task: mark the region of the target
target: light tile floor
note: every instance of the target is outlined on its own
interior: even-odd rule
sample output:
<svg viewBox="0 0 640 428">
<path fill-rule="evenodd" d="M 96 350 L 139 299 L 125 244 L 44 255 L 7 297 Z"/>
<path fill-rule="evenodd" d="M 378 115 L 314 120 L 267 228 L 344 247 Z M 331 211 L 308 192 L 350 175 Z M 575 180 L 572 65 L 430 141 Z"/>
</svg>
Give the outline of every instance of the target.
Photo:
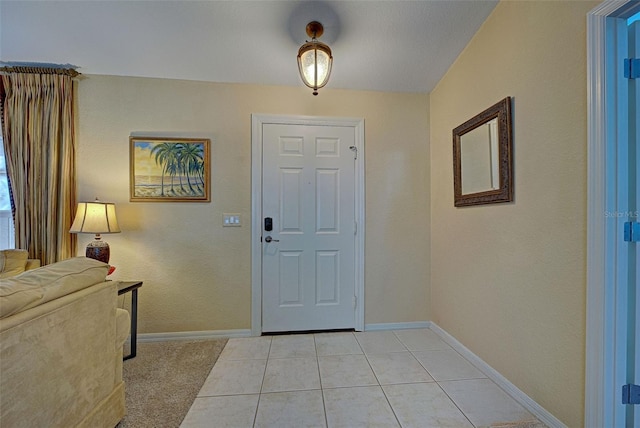
<svg viewBox="0 0 640 428">
<path fill-rule="evenodd" d="M 220 427 L 242 428 L 247 427 L 343 427 L 347 428 L 366 427 L 486 427 L 495 424 L 520 421 L 536 421 L 532 415 L 429 329 L 285 335 L 230 339 L 211 372 L 182 424 L 181 428 Z"/>
</svg>

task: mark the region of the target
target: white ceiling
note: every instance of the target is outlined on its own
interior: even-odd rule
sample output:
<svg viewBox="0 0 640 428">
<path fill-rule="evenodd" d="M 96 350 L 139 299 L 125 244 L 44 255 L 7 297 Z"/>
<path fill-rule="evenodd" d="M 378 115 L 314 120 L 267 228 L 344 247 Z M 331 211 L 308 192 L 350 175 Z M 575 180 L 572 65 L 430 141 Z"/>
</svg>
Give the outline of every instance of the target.
<svg viewBox="0 0 640 428">
<path fill-rule="evenodd" d="M 302 86 L 296 63 L 297 50 L 308 38 L 304 28 L 309 21 L 318 20 L 325 26 L 325 34 L 318 39 L 332 47 L 335 67 L 327 87 L 360 90 L 411 92 L 430 92 L 466 45 L 496 5 L 497 1 L 478 0 L 354 1 L 184 1 L 50 1 L 0 0 L 0 62 L 38 62 L 74 64 L 81 73 L 169 78 L 220 82 Z"/>
</svg>

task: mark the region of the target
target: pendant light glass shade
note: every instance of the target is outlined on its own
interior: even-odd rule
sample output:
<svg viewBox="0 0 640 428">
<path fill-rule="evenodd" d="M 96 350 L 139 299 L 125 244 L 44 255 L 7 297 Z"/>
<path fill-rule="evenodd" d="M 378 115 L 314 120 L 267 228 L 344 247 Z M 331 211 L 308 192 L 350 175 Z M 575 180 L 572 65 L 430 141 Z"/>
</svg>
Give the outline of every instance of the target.
<svg viewBox="0 0 640 428">
<path fill-rule="evenodd" d="M 297 58 L 299 71 L 304 84 L 314 90 L 313 94 L 318 95 L 317 89 L 324 87 L 327 84 L 331 71 L 333 59 L 331 49 L 326 45 L 316 40 L 316 36 L 322 35 L 322 24 L 314 22 L 307 25 L 307 34 L 313 37 L 311 41 L 304 44 L 300 47 Z"/>
</svg>

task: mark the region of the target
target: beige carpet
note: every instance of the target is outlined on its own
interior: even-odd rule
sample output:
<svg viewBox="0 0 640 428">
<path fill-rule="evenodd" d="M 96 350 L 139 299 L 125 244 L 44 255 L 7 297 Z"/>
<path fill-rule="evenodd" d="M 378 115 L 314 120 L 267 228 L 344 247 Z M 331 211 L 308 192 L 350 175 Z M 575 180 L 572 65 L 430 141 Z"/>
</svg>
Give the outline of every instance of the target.
<svg viewBox="0 0 640 428">
<path fill-rule="evenodd" d="M 214 340 L 182 341 L 139 343 L 137 349 L 137 356 L 124 362 L 123 376 L 125 383 L 127 415 L 119 424 L 118 428 L 168 428 L 179 427 L 226 343 L 228 339 L 216 339 Z"/>
</svg>

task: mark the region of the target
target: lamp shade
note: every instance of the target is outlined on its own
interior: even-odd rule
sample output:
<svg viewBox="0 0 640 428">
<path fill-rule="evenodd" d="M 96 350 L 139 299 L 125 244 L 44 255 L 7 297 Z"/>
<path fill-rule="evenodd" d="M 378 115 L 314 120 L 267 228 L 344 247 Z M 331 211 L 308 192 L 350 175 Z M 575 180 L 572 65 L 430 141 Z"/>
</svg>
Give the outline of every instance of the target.
<svg viewBox="0 0 640 428">
<path fill-rule="evenodd" d="M 70 229 L 70 233 L 92 233 L 96 234 L 117 233 L 121 232 L 116 217 L 115 204 L 96 200 L 93 202 L 79 202 L 77 208 L 76 215 L 73 223 Z"/>
</svg>

